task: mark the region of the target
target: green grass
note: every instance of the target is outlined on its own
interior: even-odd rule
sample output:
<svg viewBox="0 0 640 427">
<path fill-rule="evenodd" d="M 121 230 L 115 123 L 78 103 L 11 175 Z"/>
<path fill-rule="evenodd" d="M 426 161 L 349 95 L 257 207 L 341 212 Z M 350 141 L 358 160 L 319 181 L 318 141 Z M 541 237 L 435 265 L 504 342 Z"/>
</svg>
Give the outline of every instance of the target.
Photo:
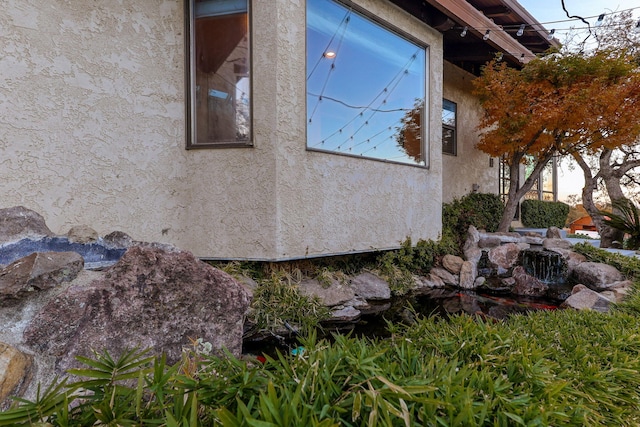
<svg viewBox="0 0 640 427">
<path fill-rule="evenodd" d="M 172 367 L 166 366 L 162 358 L 150 359 L 145 353 L 132 352 L 116 360 L 103 353 L 82 361 L 89 367 L 73 372 L 81 377 L 80 381 L 54 386 L 37 402 L 23 402 L 15 408 L 0 414 L 0 425 L 32 425 L 43 420 L 55 426 L 105 425 L 228 426 L 291 426 L 295 425 L 352 426 L 640 426 L 640 299 L 632 299 L 609 314 L 586 311 L 560 310 L 518 315 L 503 321 L 485 321 L 465 315 L 453 316 L 449 321 L 427 317 L 410 326 L 390 326 L 391 338 L 379 341 L 339 336 L 332 341 L 318 340 L 311 334 L 304 343 L 306 350 L 302 356 L 280 355 L 263 365 L 253 360 L 239 360 L 229 355 L 225 358 L 210 357 L 193 350 L 185 352 L 183 361 Z"/>
</svg>

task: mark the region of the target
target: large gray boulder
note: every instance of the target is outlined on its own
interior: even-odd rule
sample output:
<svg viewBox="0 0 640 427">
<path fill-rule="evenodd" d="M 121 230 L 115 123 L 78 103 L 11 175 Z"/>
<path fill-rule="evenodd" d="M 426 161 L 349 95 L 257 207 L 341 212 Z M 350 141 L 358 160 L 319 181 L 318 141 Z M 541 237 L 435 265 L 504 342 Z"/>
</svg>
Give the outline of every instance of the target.
<svg viewBox="0 0 640 427">
<path fill-rule="evenodd" d="M 92 349 L 106 350 L 115 357 L 127 349 L 136 348 L 152 348 L 156 353 L 165 352 L 170 363 L 180 360 L 182 349 L 198 338 L 211 343 L 214 349 L 227 348 L 232 354 L 239 354 L 242 346 L 243 319 L 250 303 L 247 291 L 229 275 L 199 260 L 189 253 L 177 251 L 168 252 L 158 248 L 134 246 L 100 279 L 84 286 L 72 286 L 53 299 L 34 317 L 24 333 L 25 343 L 37 353 L 56 358 L 56 369 L 61 372 L 75 365 L 74 355 L 90 356 Z"/>
<path fill-rule="evenodd" d="M 573 274 L 575 275 L 577 282 L 585 285 L 589 288 L 596 291 L 603 291 L 613 286 L 617 282 L 623 281 L 625 278 L 616 268 L 607 264 L 592 262 L 584 262 L 574 267 Z"/>
<path fill-rule="evenodd" d="M 601 312 L 607 312 L 612 304 L 612 301 L 595 291 L 586 287 L 585 285 L 575 285 L 570 296 L 561 304 L 561 308 L 572 308 L 578 310 L 593 310 Z"/>
</svg>

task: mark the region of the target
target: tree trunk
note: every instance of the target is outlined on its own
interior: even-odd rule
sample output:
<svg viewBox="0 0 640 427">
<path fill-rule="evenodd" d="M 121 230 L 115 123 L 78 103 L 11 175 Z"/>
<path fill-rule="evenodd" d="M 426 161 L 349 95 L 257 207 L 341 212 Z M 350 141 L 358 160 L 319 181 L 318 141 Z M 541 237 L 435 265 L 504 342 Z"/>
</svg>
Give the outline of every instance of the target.
<svg viewBox="0 0 640 427">
<path fill-rule="evenodd" d="M 599 164 L 600 162 L 600 171 L 594 176 L 589 166 L 579 153 L 574 153 L 573 156 L 576 161 L 583 171 L 585 182 L 582 192 L 583 207 L 589 213 L 600 236 L 600 248 L 610 248 L 614 241 L 622 242 L 623 237 L 623 233 L 608 226 L 604 222 L 604 217 L 602 216 L 593 199 L 593 194 L 597 188 L 597 180 L 601 177 L 603 172 L 606 176 L 605 181 L 609 180 L 615 195 L 615 196 L 622 195 L 622 191 L 619 185 L 619 178 L 617 182 L 620 193 L 616 193 L 615 184 L 610 180 L 615 179 L 613 174 L 607 173 L 608 168 L 610 171 L 610 164 L 611 150 L 604 150 L 600 155 Z"/>
<path fill-rule="evenodd" d="M 551 152 L 538 160 L 531 174 L 520 187 L 518 187 L 519 179 L 519 170 L 522 156 L 517 156 L 513 158 L 510 167 L 510 185 L 504 212 L 497 230 L 499 232 L 508 232 L 516 212 L 519 202 L 533 186 L 541 172 L 551 158 L 553 154 Z"/>
<path fill-rule="evenodd" d="M 622 214 L 619 210 L 614 207 L 616 202 L 624 200 L 629 201 L 623 192 L 620 184 L 620 180 L 624 174 L 622 170 L 614 169 L 610 162 L 611 153 L 608 156 L 604 157 L 601 154 L 600 170 L 606 189 L 612 204 L 612 211 L 616 214 Z M 624 239 L 624 232 L 610 227 L 605 224 L 601 234 L 600 247 L 605 248 L 612 247 L 616 241 L 622 246 Z"/>
</svg>

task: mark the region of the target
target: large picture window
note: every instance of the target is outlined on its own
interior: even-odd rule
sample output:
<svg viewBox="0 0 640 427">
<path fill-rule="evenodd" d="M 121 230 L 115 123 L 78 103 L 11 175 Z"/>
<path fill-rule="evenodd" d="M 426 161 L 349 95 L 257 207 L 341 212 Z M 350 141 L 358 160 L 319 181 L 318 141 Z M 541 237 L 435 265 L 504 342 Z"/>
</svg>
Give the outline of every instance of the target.
<svg viewBox="0 0 640 427">
<path fill-rule="evenodd" d="M 188 96 L 187 117 L 188 129 L 187 148 L 194 148 L 250 145 L 251 137 L 251 98 L 249 24 L 248 0 L 186 0 L 187 8 L 189 44 L 188 49 Z"/>
<path fill-rule="evenodd" d="M 307 0 L 307 149 L 411 164 L 426 165 L 425 136 L 426 48 L 347 5 L 334 0 Z"/>
</svg>

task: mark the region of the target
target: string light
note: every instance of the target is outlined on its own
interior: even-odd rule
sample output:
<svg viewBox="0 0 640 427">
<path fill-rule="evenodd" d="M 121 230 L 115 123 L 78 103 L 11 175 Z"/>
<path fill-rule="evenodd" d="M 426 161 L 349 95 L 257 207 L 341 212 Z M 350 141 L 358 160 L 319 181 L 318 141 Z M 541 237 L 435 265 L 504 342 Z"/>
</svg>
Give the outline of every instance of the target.
<svg viewBox="0 0 640 427">
<path fill-rule="evenodd" d="M 483 37 L 484 42 L 485 41 L 489 39 L 491 29 L 487 29 Z"/>
<path fill-rule="evenodd" d="M 565 20 L 560 20 L 532 24 L 503 25 L 499 27 L 504 30 L 517 30 L 517 35 L 520 36 L 520 29 L 523 28 L 522 35 L 528 27 L 536 31 L 548 31 L 544 26 L 549 24 L 564 23 L 569 23 L 577 21 L 577 19 L 567 19 Z M 613 27 L 621 25 L 615 23 L 604 25 L 604 18 L 609 15 L 619 14 L 625 12 L 634 11 L 640 8 L 639 6 L 610 13 L 605 13 L 598 15 L 584 17 L 587 19 L 597 18 L 595 25 L 601 27 Z M 570 28 L 558 29 L 556 28 L 552 29 L 547 35 L 547 40 L 552 40 L 556 32 L 561 31 L 588 29 L 588 27 L 572 27 Z M 468 25 L 463 27 L 453 27 L 451 28 L 461 30 L 460 36 L 463 37 L 467 35 L 469 29 Z M 493 27 L 480 27 L 472 27 L 479 32 L 496 29 Z M 640 32 L 640 20 L 634 28 L 638 28 L 637 32 Z M 487 35 L 485 31 L 485 36 Z"/>
<path fill-rule="evenodd" d="M 524 33 L 525 28 L 525 24 L 521 24 L 516 34 L 519 37 L 521 37 Z"/>
</svg>

